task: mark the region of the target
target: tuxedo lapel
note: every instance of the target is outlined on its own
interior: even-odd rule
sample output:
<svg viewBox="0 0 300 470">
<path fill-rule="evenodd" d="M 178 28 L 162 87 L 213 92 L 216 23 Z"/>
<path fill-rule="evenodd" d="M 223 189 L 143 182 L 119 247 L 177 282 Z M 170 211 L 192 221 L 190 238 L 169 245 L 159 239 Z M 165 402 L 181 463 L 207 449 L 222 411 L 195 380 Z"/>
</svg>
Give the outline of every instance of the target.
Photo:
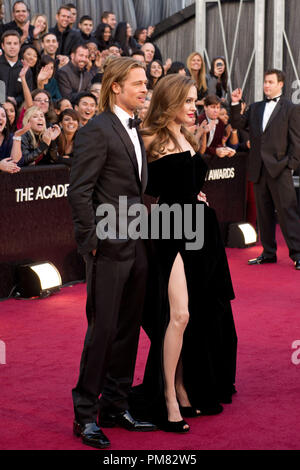
<svg viewBox="0 0 300 470">
<path fill-rule="evenodd" d="M 135 151 L 134 146 L 126 130 L 123 125 L 119 119 L 114 113 L 110 113 L 111 118 L 112 120 L 112 124 L 115 130 L 119 136 L 126 150 L 126 153 L 130 159 L 135 171 L 139 184 L 141 184 L 138 167 L 137 159 Z"/>
<path fill-rule="evenodd" d="M 265 107 L 265 101 L 263 101 L 259 103 L 257 112 L 258 114 L 258 122 L 259 128 L 261 135 L 263 132 L 263 118 Z"/>
<path fill-rule="evenodd" d="M 144 192 L 146 188 L 147 182 L 147 172 L 148 174 L 147 167 L 147 160 L 146 153 L 143 141 L 139 131 L 138 132 L 139 142 L 140 142 L 142 154 L 142 168 L 141 177 L 142 191 Z"/>
</svg>

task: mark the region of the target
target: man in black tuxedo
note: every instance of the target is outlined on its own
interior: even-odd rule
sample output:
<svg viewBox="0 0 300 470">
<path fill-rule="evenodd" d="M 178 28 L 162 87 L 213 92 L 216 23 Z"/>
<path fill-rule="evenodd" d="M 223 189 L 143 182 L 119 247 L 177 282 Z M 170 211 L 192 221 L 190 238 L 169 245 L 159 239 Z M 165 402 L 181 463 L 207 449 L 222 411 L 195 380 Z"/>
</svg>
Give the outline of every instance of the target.
<svg viewBox="0 0 300 470">
<path fill-rule="evenodd" d="M 258 223 L 263 250 L 262 254 L 253 260 L 249 260 L 248 264 L 276 263 L 276 209 L 279 223 L 289 250 L 289 256 L 293 260 L 296 269 L 300 271 L 300 216 L 297 209 L 297 201 L 292 176 L 292 170 L 296 170 L 300 164 L 300 108 L 282 96 L 282 89 L 284 85 L 284 73 L 279 70 L 273 69 L 265 72 L 264 85 L 265 100 L 251 105 L 245 114 L 241 115 L 239 102 L 242 97 L 242 92 L 239 88 L 232 92 L 231 123 L 234 128 L 249 128 L 250 133 L 249 180 L 253 181 L 256 200 Z"/>
<path fill-rule="evenodd" d="M 117 425 L 130 430 L 147 431 L 156 429 L 151 423 L 140 422 L 132 417 L 128 409 L 128 393 L 132 384 L 136 357 L 147 276 L 147 261 L 144 241 L 140 239 L 135 240 L 124 233 L 124 216 L 121 212 L 119 197 L 127 197 L 127 211 L 134 204 L 141 204 L 147 178 L 147 164 L 143 143 L 135 126 L 134 111 L 145 101 L 147 80 L 144 67 L 141 63 L 130 58 L 114 58 L 106 67 L 103 79 L 100 101 L 101 113 L 79 130 L 75 140 L 73 161 L 70 178 L 69 199 L 72 208 L 76 241 L 86 263 L 87 281 L 87 299 L 86 308 L 88 327 L 81 360 L 79 380 L 73 391 L 73 399 L 75 415 L 74 428 L 75 434 L 82 437 L 83 443 L 101 448 L 109 446 L 109 441 L 99 427 L 113 427 Z M 112 236 L 104 240 L 98 227 L 105 221 L 103 204 L 109 205 L 116 212 L 116 240 Z M 128 216 L 127 229 L 133 217 Z M 97 424 L 99 408 L 100 416 Z M 98 398 L 101 393 L 100 403 Z"/>
</svg>

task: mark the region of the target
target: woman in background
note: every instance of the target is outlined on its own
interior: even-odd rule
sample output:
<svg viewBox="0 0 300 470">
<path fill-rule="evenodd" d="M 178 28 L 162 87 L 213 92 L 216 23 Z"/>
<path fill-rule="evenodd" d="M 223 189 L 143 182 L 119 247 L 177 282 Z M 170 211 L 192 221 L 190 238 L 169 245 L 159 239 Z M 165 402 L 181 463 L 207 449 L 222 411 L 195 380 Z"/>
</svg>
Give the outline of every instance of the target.
<svg viewBox="0 0 300 470">
<path fill-rule="evenodd" d="M 112 35 L 112 31 L 110 26 L 106 23 L 101 23 L 97 28 L 95 35 L 96 41 L 97 39 L 98 48 L 100 52 L 109 48 L 113 42 Z"/>
<path fill-rule="evenodd" d="M 196 105 L 199 114 L 203 108 L 204 104 L 204 99 L 207 94 L 206 72 L 205 65 L 203 58 L 200 53 L 196 52 L 192 52 L 187 59 L 187 67 L 190 74 L 192 78 L 196 83 L 197 89 L 197 100 Z"/>
<path fill-rule="evenodd" d="M 17 107 L 15 103 L 8 97 L 6 101 L 2 105 L 6 111 L 9 122 L 10 131 L 13 133 L 17 130 L 17 122 L 18 118 Z"/>
<path fill-rule="evenodd" d="M 120 22 L 117 26 L 115 34 L 114 39 L 115 42 L 119 43 L 122 50 L 122 56 L 131 56 L 132 52 L 139 48 L 137 43 L 135 39 L 133 38 L 132 33 L 132 29 L 130 24 L 125 22 Z"/>
<path fill-rule="evenodd" d="M 41 90 L 46 90 L 50 95 L 52 101 L 59 101 L 62 97 L 58 85 L 57 81 L 54 76 L 55 74 L 55 60 L 48 55 L 43 55 L 40 62 L 40 69 L 39 73 L 37 77 L 37 88 Z"/>
<path fill-rule="evenodd" d="M 38 106 L 31 106 L 25 113 L 23 121 L 24 127 L 28 124 L 30 125 L 30 129 L 22 136 L 21 147 L 22 153 L 20 159 L 13 158 L 20 166 L 37 165 L 47 164 L 51 163 L 50 151 L 50 147 L 61 132 L 59 126 L 55 125 L 52 127 L 46 128 L 46 121 L 44 112 Z"/>
<path fill-rule="evenodd" d="M 40 67 L 40 54 L 36 47 L 32 45 L 28 45 L 24 47 L 21 50 L 20 57 L 21 55 L 21 60 L 26 62 L 30 68 L 32 73 L 33 81 L 33 89 L 37 88 L 37 78 Z"/>
<path fill-rule="evenodd" d="M 31 24 L 35 27 L 33 33 L 34 39 L 33 44 L 40 53 L 42 53 L 43 48 L 42 47 L 42 43 L 41 38 L 42 38 L 44 34 L 48 33 L 48 19 L 46 15 L 44 14 L 40 14 L 38 13 L 32 17 Z"/>
<path fill-rule="evenodd" d="M 51 157 L 54 162 L 64 164 L 70 167 L 72 163 L 74 141 L 76 133 L 79 127 L 79 117 L 76 111 L 72 109 L 66 109 L 59 115 L 58 124 L 61 128 L 61 132 L 56 141 L 56 151 L 51 153 Z"/>
<path fill-rule="evenodd" d="M 30 126 L 28 126 L 22 129 L 11 132 L 9 120 L 4 106 L 0 104 L 0 171 L 11 173 L 16 173 L 20 171 L 20 167 L 15 163 L 20 160 L 21 156 L 21 136 L 28 130 Z"/>
<path fill-rule="evenodd" d="M 218 96 L 222 101 L 226 100 L 228 89 L 228 77 L 227 66 L 224 57 L 215 57 L 212 62 L 210 72 L 207 78 L 208 94 L 213 94 Z"/>
<path fill-rule="evenodd" d="M 149 90 L 153 90 L 156 85 L 160 79 L 164 76 L 164 70 L 162 62 L 158 60 L 153 60 L 147 67 L 146 73 L 148 80 L 148 86 L 147 86 Z"/>
</svg>

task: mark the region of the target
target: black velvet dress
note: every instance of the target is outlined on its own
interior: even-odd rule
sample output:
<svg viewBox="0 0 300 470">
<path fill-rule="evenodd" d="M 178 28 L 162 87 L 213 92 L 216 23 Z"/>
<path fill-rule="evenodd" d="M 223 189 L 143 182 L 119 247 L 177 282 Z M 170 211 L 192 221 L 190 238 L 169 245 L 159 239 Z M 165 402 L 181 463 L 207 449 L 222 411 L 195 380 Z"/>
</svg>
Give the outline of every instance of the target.
<svg viewBox="0 0 300 470">
<path fill-rule="evenodd" d="M 221 238 L 215 211 L 197 198 L 205 180 L 207 168 L 199 153 L 192 156 L 190 151 L 167 155 L 148 164 L 148 183 L 146 194 L 159 198 L 158 205 L 179 203 L 181 207 L 188 203 L 193 209 L 193 221 L 195 230 L 196 205 L 202 204 L 204 211 L 204 243 L 202 248 L 197 250 L 186 249 L 187 238 L 175 239 L 172 229 L 170 239 L 149 240 L 149 277 L 142 326 L 151 341 L 144 377 L 142 384 L 133 388 L 130 397 L 130 404 L 133 414 L 142 419 L 148 419 L 158 424 L 166 420 L 167 414 L 164 397 L 163 352 L 164 336 L 169 320 L 168 283 L 174 260 L 179 252 L 183 260 L 188 289 L 190 318 L 184 334 L 182 352 L 183 380 L 191 404 L 201 410 L 202 414 L 214 414 L 221 410 L 220 402 L 230 402 L 235 383 L 237 339 L 230 301 L 234 298 L 234 294 L 225 251 Z"/>
</svg>

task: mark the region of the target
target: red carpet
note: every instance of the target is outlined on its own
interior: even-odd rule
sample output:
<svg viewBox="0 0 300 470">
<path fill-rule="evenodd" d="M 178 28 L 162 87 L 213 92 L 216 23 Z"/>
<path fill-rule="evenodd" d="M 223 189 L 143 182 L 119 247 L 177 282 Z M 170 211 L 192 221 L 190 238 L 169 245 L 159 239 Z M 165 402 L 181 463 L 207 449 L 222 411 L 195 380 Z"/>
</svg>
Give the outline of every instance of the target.
<svg viewBox="0 0 300 470">
<path fill-rule="evenodd" d="M 111 450 L 163 450 L 228 449 L 232 450 L 264 449 L 268 450 L 300 449 L 300 366 L 292 363 L 292 354 L 300 360 L 300 345 L 298 354 L 292 348 L 292 343 L 300 338 L 300 272 L 296 272 L 288 256 L 287 249 L 279 232 L 278 264 L 274 265 L 258 266 L 247 266 L 246 261 L 260 253 L 260 246 L 245 250 L 227 249 L 236 296 L 233 307 L 239 341 L 238 348 L 237 392 L 231 405 L 224 405 L 224 412 L 217 416 L 196 418 L 188 420 L 191 427 L 190 433 L 180 436 L 159 431 L 152 433 L 131 433 L 121 429 L 106 430 L 112 442 Z M 73 287 L 65 287 L 57 294 L 42 300 L 8 300 L 0 303 L 0 340 L 6 344 L 6 364 L 0 364 L 1 418 L 0 449 L 13 449 L 78 450 L 89 449 L 72 435 L 72 412 L 71 389 L 76 382 L 86 323 L 84 312 L 85 300 L 85 285 L 80 284 Z M 138 356 L 135 382 L 141 381 L 149 342 L 142 331 Z"/>
</svg>

